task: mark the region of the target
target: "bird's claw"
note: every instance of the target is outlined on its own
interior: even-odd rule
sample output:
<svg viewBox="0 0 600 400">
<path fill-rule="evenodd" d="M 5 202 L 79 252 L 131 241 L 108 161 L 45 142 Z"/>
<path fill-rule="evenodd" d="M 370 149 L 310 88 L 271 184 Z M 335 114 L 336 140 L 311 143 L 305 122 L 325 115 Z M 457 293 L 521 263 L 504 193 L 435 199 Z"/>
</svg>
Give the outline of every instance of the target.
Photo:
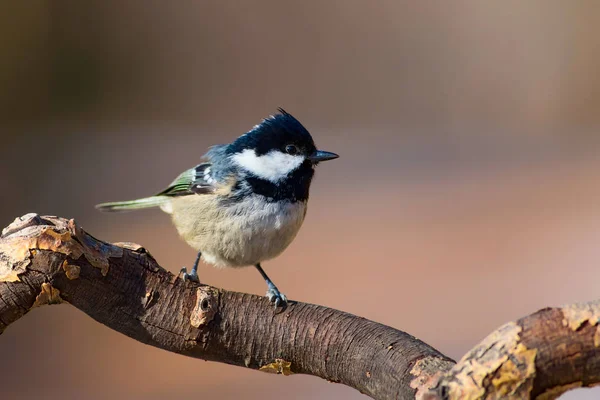
<svg viewBox="0 0 600 400">
<path fill-rule="evenodd" d="M 193 268 L 191 272 L 192 273 L 187 273 L 187 269 L 186 267 L 182 267 L 180 271 L 180 273 L 184 282 L 188 280 L 193 282 L 200 283 L 199 278 L 197 273 Z"/>
<path fill-rule="evenodd" d="M 275 308 L 282 306 L 282 307 L 286 305 L 287 303 L 287 298 L 284 294 L 279 292 L 279 290 L 275 287 L 269 287 L 269 288 L 266 293 L 266 297 L 269 299 L 269 302 L 274 303 Z"/>
</svg>

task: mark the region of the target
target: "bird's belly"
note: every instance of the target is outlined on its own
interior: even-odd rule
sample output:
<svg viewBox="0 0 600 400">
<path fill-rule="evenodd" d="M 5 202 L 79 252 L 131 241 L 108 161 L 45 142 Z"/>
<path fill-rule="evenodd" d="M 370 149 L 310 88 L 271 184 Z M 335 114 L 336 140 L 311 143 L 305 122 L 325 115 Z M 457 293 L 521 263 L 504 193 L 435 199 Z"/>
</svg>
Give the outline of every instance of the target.
<svg viewBox="0 0 600 400">
<path fill-rule="evenodd" d="M 203 260 L 218 267 L 239 267 L 251 265 L 276 257 L 285 250 L 295 237 L 304 219 L 306 211 L 306 202 L 278 202 L 268 203 L 260 200 L 258 196 L 253 196 L 225 207 L 216 207 L 211 201 L 218 201 L 216 196 L 199 196 L 176 197 L 173 202 L 173 220 L 180 234 L 188 244 L 202 252 Z"/>
</svg>

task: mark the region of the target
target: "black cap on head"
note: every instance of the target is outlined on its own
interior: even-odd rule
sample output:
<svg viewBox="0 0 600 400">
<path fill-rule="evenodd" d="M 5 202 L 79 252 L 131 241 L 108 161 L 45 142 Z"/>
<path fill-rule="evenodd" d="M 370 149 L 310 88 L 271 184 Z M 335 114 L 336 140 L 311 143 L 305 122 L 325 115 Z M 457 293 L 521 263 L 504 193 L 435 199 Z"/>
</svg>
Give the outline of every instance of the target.
<svg viewBox="0 0 600 400">
<path fill-rule="evenodd" d="M 274 115 L 265 119 L 251 130 L 237 139 L 229 146 L 228 153 L 235 153 L 240 152 L 246 149 L 253 149 L 259 156 L 274 150 L 285 152 L 286 146 L 291 145 L 296 146 L 300 153 L 307 155 L 313 154 L 316 150 L 314 142 L 310 134 L 304 126 L 294 117 L 281 108 L 278 108 L 279 114 Z"/>
</svg>

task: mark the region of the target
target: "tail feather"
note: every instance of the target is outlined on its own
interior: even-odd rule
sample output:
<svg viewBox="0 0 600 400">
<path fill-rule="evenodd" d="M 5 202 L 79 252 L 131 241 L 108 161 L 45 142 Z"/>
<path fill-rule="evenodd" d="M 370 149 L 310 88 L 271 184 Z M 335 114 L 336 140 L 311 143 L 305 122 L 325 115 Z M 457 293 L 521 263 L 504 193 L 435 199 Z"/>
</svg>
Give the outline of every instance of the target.
<svg viewBox="0 0 600 400">
<path fill-rule="evenodd" d="M 170 200 L 164 196 L 153 196 L 150 197 L 127 201 L 111 202 L 99 204 L 95 206 L 98 210 L 103 211 L 110 212 L 121 211 L 125 211 L 149 208 L 160 206 L 164 204 Z"/>
</svg>

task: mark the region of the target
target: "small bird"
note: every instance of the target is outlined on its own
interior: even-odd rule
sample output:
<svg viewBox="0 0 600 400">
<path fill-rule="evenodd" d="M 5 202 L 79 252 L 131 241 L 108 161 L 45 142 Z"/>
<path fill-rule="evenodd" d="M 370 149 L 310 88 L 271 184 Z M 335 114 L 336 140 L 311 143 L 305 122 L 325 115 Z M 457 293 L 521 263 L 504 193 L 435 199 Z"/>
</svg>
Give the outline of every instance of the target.
<svg viewBox="0 0 600 400">
<path fill-rule="evenodd" d="M 305 219 L 310 186 L 314 173 L 314 167 L 320 162 L 337 158 L 337 154 L 317 149 L 309 132 L 298 120 L 279 107 L 279 113 L 270 116 L 231 143 L 213 146 L 203 157 L 206 161 L 182 173 L 163 191 L 153 196 L 134 200 L 99 204 L 95 207 L 103 211 L 122 211 L 157 207 L 169 214 L 180 236 L 199 253 L 189 274 L 184 266 L 181 270 L 183 279 L 199 282 L 197 270 L 200 259 L 217 267 L 235 267 L 254 266 L 266 282 L 268 289 L 266 295 L 276 308 L 287 303 L 287 298 L 270 279 L 261 267 L 261 262 L 272 259 L 282 253 L 294 239 Z"/>
</svg>

